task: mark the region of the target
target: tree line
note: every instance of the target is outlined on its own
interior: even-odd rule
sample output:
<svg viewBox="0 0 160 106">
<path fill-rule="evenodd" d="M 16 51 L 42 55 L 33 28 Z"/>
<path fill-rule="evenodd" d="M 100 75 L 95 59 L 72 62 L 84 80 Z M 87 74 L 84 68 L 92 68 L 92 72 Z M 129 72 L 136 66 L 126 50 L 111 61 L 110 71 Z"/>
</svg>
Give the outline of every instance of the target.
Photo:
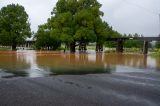
<svg viewBox="0 0 160 106">
<path fill-rule="evenodd" d="M 85 47 L 91 42 L 96 42 L 96 51 L 103 51 L 103 45 L 105 45 L 109 47 L 113 47 L 117 44 L 114 42 L 106 42 L 104 41 L 108 38 L 114 37 L 131 36 L 141 36 L 137 34 L 133 35 L 123 35 L 116 31 L 112 29 L 112 27 L 106 22 L 102 20 L 102 18 L 104 14 L 100 9 L 102 5 L 96 0 L 58 0 L 58 1 L 55 6 L 51 12 L 51 16 L 52 17 L 48 18 L 47 22 L 41 25 L 39 25 L 38 30 L 35 34 L 34 39 L 35 37 L 36 41 L 35 45 L 37 49 L 47 48 L 49 50 L 54 50 L 58 49 L 61 45 L 62 44 L 64 44 L 66 49 L 70 49 L 71 52 L 75 52 L 75 47 L 76 49 L 77 45 L 80 51 L 84 51 L 88 48 Z M 31 34 L 30 24 L 28 20 L 28 15 L 25 10 L 24 7 L 18 4 L 11 4 L 4 7 L 2 7 L 0 11 L 0 45 L 7 45 L 12 46 L 12 49 L 15 50 L 17 45 L 21 44 L 25 41 L 27 37 L 30 37 L 32 33 Z M 141 41 L 133 41 L 130 40 L 125 42 L 125 47 L 139 47 L 143 44 L 142 43 Z"/>
<path fill-rule="evenodd" d="M 140 40 L 136 40 L 130 39 L 128 40 L 126 40 L 123 45 L 124 45 L 125 48 L 142 48 L 143 46 L 143 44 L 144 42 Z M 105 46 L 111 48 L 115 48 L 117 46 L 117 42 L 113 41 L 107 41 L 106 43 L 105 41 Z M 144 36 L 136 33 L 134 34 L 127 34 L 129 35 L 125 34 L 120 36 L 121 37 L 132 37 L 130 38 L 135 37 L 142 37 Z M 117 31 L 117 33 L 118 33 L 118 32 Z"/>
</svg>

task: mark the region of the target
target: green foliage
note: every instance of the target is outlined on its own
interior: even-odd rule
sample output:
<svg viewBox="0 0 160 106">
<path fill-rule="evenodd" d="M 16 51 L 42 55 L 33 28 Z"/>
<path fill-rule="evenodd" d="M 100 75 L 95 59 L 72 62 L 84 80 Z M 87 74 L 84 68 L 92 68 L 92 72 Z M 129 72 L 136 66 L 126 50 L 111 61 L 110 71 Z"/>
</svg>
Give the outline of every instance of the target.
<svg viewBox="0 0 160 106">
<path fill-rule="evenodd" d="M 82 46 L 82 44 L 86 45 L 90 42 L 96 42 L 101 45 L 104 43 L 106 38 L 110 36 L 115 36 L 112 30 L 107 23 L 102 21 L 101 17 L 103 16 L 103 12 L 100 11 L 101 5 L 97 0 L 58 0 L 57 4 L 56 2 L 56 7 L 54 7 L 52 13 L 51 11 L 52 16 L 48 20 L 46 24 L 47 28 L 48 29 L 40 28 L 39 26 L 39 29 L 36 35 L 37 40 L 36 45 L 42 47 L 48 46 L 47 44 L 51 45 L 50 44 L 51 40 L 53 40 L 52 44 L 57 41 L 62 43 L 68 46 L 70 46 L 70 50 L 74 52 L 75 48 L 77 45 Z M 54 44 L 58 47 L 57 43 Z"/>
<path fill-rule="evenodd" d="M 139 40 L 127 40 L 126 42 L 125 40 L 124 47 L 129 48 L 142 48 L 143 44 L 143 41 Z M 133 35 L 129 34 L 128 37 L 141 37 L 142 35 L 135 34 Z"/>
<path fill-rule="evenodd" d="M 142 51 L 142 48 L 137 48 L 133 47 L 131 48 L 126 48 L 125 51 L 126 52 L 139 53 L 143 52 Z"/>
<path fill-rule="evenodd" d="M 5 31 L 6 30 L 1 30 L 0 33 L 0 45 L 6 45 L 6 46 L 10 45 L 11 39 L 9 39 L 9 32 Z"/>
<path fill-rule="evenodd" d="M 87 43 L 95 40 L 96 38 L 94 31 L 84 27 L 82 27 L 78 29 L 75 34 L 74 37 L 75 40 L 81 42 L 86 42 L 84 43 L 88 42 Z"/>
<path fill-rule="evenodd" d="M 116 48 L 117 44 L 117 42 L 113 41 L 107 41 L 106 43 L 105 41 L 105 46 L 109 48 Z"/>
<path fill-rule="evenodd" d="M 12 49 L 16 49 L 16 47 L 17 45 L 22 43 L 27 37 L 30 37 L 31 33 L 30 29 L 30 25 L 28 21 L 28 16 L 23 6 L 16 4 L 10 4 L 5 7 L 1 8 L 0 13 L 0 44 L 3 45 L 11 45 L 12 47 Z"/>
<path fill-rule="evenodd" d="M 72 45 L 73 49 L 75 48 L 76 44 L 75 42 L 79 42 L 79 44 L 83 43 L 87 44 L 89 42 L 104 42 L 104 39 L 107 34 L 106 26 L 105 25 L 101 18 L 102 15 L 103 17 L 103 12 L 100 11 L 101 4 L 99 4 L 97 0 L 58 0 L 58 1 L 55 8 L 53 9 L 52 13 L 52 17 L 48 20 L 48 24 L 49 24 L 54 35 L 59 36 L 60 39 L 62 43 L 69 44 L 69 45 L 73 44 L 75 45 Z"/>
<path fill-rule="evenodd" d="M 111 27 L 106 23 L 107 32 L 108 36 L 107 37 L 111 38 L 115 38 L 122 37 L 122 35 L 118 32 L 112 29 L 112 27 Z M 117 42 L 113 41 L 106 41 L 105 44 L 105 46 L 111 48 L 115 48 L 117 46 Z"/>
<path fill-rule="evenodd" d="M 156 48 L 160 48 L 160 41 L 157 41 L 155 45 Z"/>
<path fill-rule="evenodd" d="M 47 48 L 49 51 L 49 49 L 56 50 L 60 45 L 60 41 L 57 37 L 57 35 L 56 37 L 53 33 L 52 35 L 53 31 L 52 33 L 48 28 L 47 25 L 44 24 L 44 25 L 39 26 L 39 28 L 35 36 L 36 40 L 36 48 L 38 49 Z"/>
<path fill-rule="evenodd" d="M 160 48 L 160 41 L 157 41 L 155 45 L 155 48 Z M 160 34 L 157 36 L 160 37 Z"/>
<path fill-rule="evenodd" d="M 11 50 L 11 48 L 9 47 L 0 47 L 0 51 L 4 51 Z"/>
<path fill-rule="evenodd" d="M 154 49 L 153 53 L 151 53 L 151 56 L 156 58 L 160 58 L 160 49 Z"/>
<path fill-rule="evenodd" d="M 106 36 L 109 36 L 107 32 L 107 28 L 109 27 L 106 26 L 106 22 L 102 22 L 102 21 L 99 17 L 97 18 L 96 19 L 94 23 L 95 25 L 94 24 L 95 30 L 94 28 L 96 36 L 97 37 L 96 42 L 100 44 L 103 44 L 104 43 L 106 38 L 108 37 Z"/>
<path fill-rule="evenodd" d="M 137 40 L 127 40 L 126 42 L 125 40 L 124 47 L 129 48 L 142 48 L 143 44 L 143 41 Z"/>
</svg>

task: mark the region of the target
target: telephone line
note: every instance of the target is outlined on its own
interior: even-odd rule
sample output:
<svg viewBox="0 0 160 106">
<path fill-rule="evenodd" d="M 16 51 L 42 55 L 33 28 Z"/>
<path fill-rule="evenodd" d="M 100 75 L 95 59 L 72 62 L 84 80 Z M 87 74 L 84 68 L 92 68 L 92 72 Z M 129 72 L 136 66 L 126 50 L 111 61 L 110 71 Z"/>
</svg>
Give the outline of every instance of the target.
<svg viewBox="0 0 160 106">
<path fill-rule="evenodd" d="M 128 2 L 127 0 L 121 0 L 124 2 L 131 5 L 135 6 L 144 10 L 149 13 L 156 15 L 158 15 L 160 14 L 149 9 L 139 5 L 132 2 Z"/>
</svg>

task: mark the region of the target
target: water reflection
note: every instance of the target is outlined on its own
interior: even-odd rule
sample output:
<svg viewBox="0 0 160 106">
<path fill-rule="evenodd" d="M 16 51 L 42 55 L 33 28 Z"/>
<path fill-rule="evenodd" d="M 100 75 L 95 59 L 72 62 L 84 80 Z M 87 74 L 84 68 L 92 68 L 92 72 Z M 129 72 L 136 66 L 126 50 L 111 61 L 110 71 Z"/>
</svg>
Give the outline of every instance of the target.
<svg viewBox="0 0 160 106">
<path fill-rule="evenodd" d="M 148 60 L 147 59 L 147 55 L 135 54 L 118 54 L 114 53 L 116 54 L 105 54 L 104 57 L 104 62 L 105 64 L 120 65 L 132 67 L 141 68 L 147 68 L 148 63 L 147 65 Z"/>
<path fill-rule="evenodd" d="M 98 63 L 98 61 L 92 59 L 92 60 L 89 59 L 89 55 L 91 54 L 83 54 L 85 53 L 77 54 L 66 54 L 60 53 L 62 54 L 56 53 L 48 53 L 47 55 L 43 53 L 38 53 L 37 56 L 37 63 L 39 66 L 40 67 L 46 70 L 50 70 L 55 74 L 80 74 L 97 73 L 104 73 L 108 72 L 108 74 L 111 70 L 111 68 L 107 67 L 108 68 L 104 68 L 104 64 Z"/>
<path fill-rule="evenodd" d="M 25 55 L 18 54 L 17 52 L 12 52 L 13 51 L 9 52 L 0 52 L 0 70 L 3 71 L 7 72 L 8 73 L 13 73 L 9 75 L 12 76 L 18 76 L 16 75 L 21 76 L 25 76 L 26 74 L 27 73 L 23 70 L 29 69 L 30 67 L 30 63 L 28 62 L 27 64 Z"/>
<path fill-rule="evenodd" d="M 52 74 L 78 74 L 99 73 L 109 73 L 113 71 L 116 71 L 122 68 L 123 70 L 122 66 L 133 67 L 128 69 L 128 70 L 136 68 L 144 70 L 146 69 L 159 70 L 160 68 L 160 59 L 153 58 L 149 56 L 137 54 L 118 54 L 114 53 L 114 54 L 93 53 L 80 53 L 82 54 L 77 53 L 73 54 L 57 52 L 49 52 L 23 51 L 19 51 L 15 52 L 9 51 L 11 52 L 5 51 L 6 52 L 1 51 L 0 54 L 0 77 L 16 76 L 40 77 L 49 76 Z M 122 67 L 117 67 L 117 66 L 121 66 Z M 10 74 L 7 73 L 12 73 Z"/>
</svg>

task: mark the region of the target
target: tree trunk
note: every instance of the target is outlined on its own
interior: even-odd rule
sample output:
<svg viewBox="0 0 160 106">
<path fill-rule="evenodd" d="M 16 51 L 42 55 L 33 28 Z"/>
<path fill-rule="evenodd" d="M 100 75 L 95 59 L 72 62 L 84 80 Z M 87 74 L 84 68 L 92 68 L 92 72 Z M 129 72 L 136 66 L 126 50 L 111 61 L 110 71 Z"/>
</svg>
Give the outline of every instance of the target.
<svg viewBox="0 0 160 106">
<path fill-rule="evenodd" d="M 85 53 L 87 49 L 87 44 L 85 42 L 84 47 L 84 48 Z"/>
<path fill-rule="evenodd" d="M 15 36 L 14 38 L 13 36 L 11 45 L 12 47 L 12 51 L 15 51 L 16 49 L 17 44 Z"/>
<path fill-rule="evenodd" d="M 82 43 L 80 41 L 79 46 L 79 52 L 83 51 L 82 50 Z"/>
<path fill-rule="evenodd" d="M 148 41 L 144 41 L 143 52 L 143 54 L 147 54 L 148 52 L 148 45 L 149 45 Z"/>
<path fill-rule="evenodd" d="M 123 51 L 123 39 L 122 41 L 121 39 L 117 41 L 117 49 L 116 47 L 117 52 L 118 52 L 122 53 Z"/>
<path fill-rule="evenodd" d="M 16 49 L 16 44 L 12 44 L 12 50 L 15 51 Z"/>
<path fill-rule="evenodd" d="M 96 52 L 98 52 L 98 47 L 99 49 L 98 44 L 98 43 L 96 43 Z"/>
<path fill-rule="evenodd" d="M 79 52 L 86 52 L 87 48 L 86 46 L 88 45 L 84 42 L 80 42 L 79 45 Z"/>
<path fill-rule="evenodd" d="M 97 43 L 96 44 L 96 52 L 102 52 L 103 50 L 103 44 Z"/>
<path fill-rule="evenodd" d="M 70 44 L 70 51 L 71 53 L 75 53 L 75 46 L 76 48 L 75 42 L 74 42 Z"/>
</svg>

